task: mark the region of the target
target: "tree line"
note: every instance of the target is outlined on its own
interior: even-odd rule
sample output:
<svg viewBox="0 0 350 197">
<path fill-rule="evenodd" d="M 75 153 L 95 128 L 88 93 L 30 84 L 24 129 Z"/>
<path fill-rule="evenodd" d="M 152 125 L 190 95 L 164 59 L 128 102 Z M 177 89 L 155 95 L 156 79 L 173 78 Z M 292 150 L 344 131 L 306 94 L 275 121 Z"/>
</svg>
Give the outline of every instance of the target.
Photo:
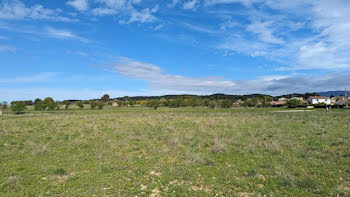
<svg viewBox="0 0 350 197">
<path fill-rule="evenodd" d="M 128 106 L 132 107 L 137 106 L 145 106 L 156 109 L 160 107 L 168 107 L 172 108 L 187 107 L 197 107 L 220 108 L 243 107 L 271 107 L 273 102 L 282 97 L 287 97 L 298 96 L 304 98 L 311 96 L 318 95 L 315 93 L 307 93 L 302 95 L 300 94 L 297 95 L 293 94 L 274 97 L 273 96 L 257 94 L 238 96 L 234 95 L 216 94 L 207 96 L 185 95 L 168 95 L 160 97 L 130 97 L 126 96 L 114 99 L 111 99 L 108 94 L 104 94 L 100 99 L 88 100 L 73 100 L 55 101 L 52 97 L 47 97 L 42 101 L 39 97 L 33 101 L 29 100 L 11 102 L 11 108 L 14 113 L 19 114 L 25 110 L 27 106 L 34 106 L 34 110 L 59 110 L 61 106 L 67 109 L 73 104 L 76 105 L 80 110 L 90 105 L 90 109 L 103 109 L 103 107 L 107 105 Z M 285 105 L 288 107 L 293 108 L 304 105 L 298 100 L 290 99 Z M 0 106 L 3 109 L 7 109 L 8 106 L 7 102 L 2 102 Z"/>
</svg>

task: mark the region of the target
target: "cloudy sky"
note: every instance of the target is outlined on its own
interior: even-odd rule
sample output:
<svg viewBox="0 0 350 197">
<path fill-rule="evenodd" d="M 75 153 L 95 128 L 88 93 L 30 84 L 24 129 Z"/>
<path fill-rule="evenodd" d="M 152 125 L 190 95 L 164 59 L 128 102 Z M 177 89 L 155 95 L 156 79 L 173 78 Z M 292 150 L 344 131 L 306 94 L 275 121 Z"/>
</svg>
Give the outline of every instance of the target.
<svg viewBox="0 0 350 197">
<path fill-rule="evenodd" d="M 109 93 L 111 97 L 145 95 L 182 94 L 209 94 L 216 93 L 239 94 L 262 93 L 277 95 L 287 93 L 300 93 L 317 91 L 342 90 L 350 87 L 350 0 L 170 0 L 62 0 L 58 1 L 40 0 L 0 0 L 0 101 L 6 101 L 51 96 L 58 100 L 67 99 L 83 99 L 98 98 L 104 93 Z"/>
</svg>

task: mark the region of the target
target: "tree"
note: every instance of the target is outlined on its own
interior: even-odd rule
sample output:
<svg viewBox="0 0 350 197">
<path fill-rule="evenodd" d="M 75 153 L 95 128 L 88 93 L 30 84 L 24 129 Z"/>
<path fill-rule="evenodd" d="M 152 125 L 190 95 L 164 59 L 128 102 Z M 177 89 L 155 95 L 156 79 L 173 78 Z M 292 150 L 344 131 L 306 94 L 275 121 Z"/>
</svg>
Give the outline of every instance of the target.
<svg viewBox="0 0 350 197">
<path fill-rule="evenodd" d="M 7 109 L 8 108 L 8 104 L 5 100 L 3 103 L 2 109 Z"/>
<path fill-rule="evenodd" d="M 106 102 L 110 100 L 110 96 L 108 94 L 104 94 L 101 98 L 102 101 L 105 102 Z"/>
<path fill-rule="evenodd" d="M 156 110 L 160 105 L 160 101 L 158 100 L 149 100 L 147 103 L 147 107 L 154 108 Z"/>
<path fill-rule="evenodd" d="M 65 109 L 69 109 L 67 108 L 71 105 L 71 101 L 66 100 L 62 102 L 65 106 Z"/>
<path fill-rule="evenodd" d="M 46 97 L 43 102 L 45 103 L 43 104 L 47 104 L 47 105 L 51 103 L 55 103 L 56 102 L 52 99 L 54 98 L 48 97 Z"/>
<path fill-rule="evenodd" d="M 200 105 L 200 100 L 198 98 L 194 98 L 190 100 L 190 104 L 192 107 L 196 107 Z"/>
<path fill-rule="evenodd" d="M 43 101 L 39 98 L 37 98 L 36 100 L 35 98 L 34 105 L 40 104 L 39 103 Z"/>
<path fill-rule="evenodd" d="M 93 101 L 90 103 L 91 109 L 95 109 L 96 108 L 98 104 L 94 101 Z"/>
<path fill-rule="evenodd" d="M 50 110 L 54 110 L 57 106 L 58 105 L 54 102 L 49 102 L 47 105 L 48 109 Z"/>
<path fill-rule="evenodd" d="M 81 109 L 85 108 L 84 107 L 84 105 L 82 101 L 78 101 L 80 102 L 77 102 L 77 106 Z"/>
<path fill-rule="evenodd" d="M 251 100 L 246 100 L 243 102 L 243 106 L 246 107 L 254 106 L 254 105 Z"/>
<path fill-rule="evenodd" d="M 294 108 L 298 107 L 301 103 L 299 100 L 295 99 L 291 99 L 287 101 L 287 104 L 288 108 Z"/>
<path fill-rule="evenodd" d="M 127 102 L 129 99 L 129 97 L 128 96 L 124 96 L 123 99 L 123 101 Z"/>
<path fill-rule="evenodd" d="M 102 110 L 104 106 L 104 102 L 98 102 L 98 109 L 101 110 Z"/>
<path fill-rule="evenodd" d="M 220 103 L 220 106 L 223 108 L 230 108 L 232 106 L 233 102 L 231 99 L 224 99 L 226 100 L 222 100 Z"/>
<path fill-rule="evenodd" d="M 43 101 L 40 101 L 42 102 L 37 102 L 39 103 L 35 104 L 34 109 L 37 110 L 45 110 L 47 106 L 46 103 L 45 105 Z"/>
<path fill-rule="evenodd" d="M 134 100 L 129 100 L 130 107 L 131 105 L 133 107 L 136 103 L 136 101 Z"/>
<path fill-rule="evenodd" d="M 208 107 L 214 109 L 216 107 L 216 103 L 213 99 L 213 101 L 210 101 Z"/>
<path fill-rule="evenodd" d="M 203 100 L 203 105 L 207 107 L 209 106 L 210 102 L 210 100 L 206 98 L 206 99 Z"/>
<path fill-rule="evenodd" d="M 24 103 L 22 102 L 18 102 L 13 105 L 11 105 L 11 110 L 16 114 L 23 114 L 25 109 L 26 109 L 26 107 Z"/>
</svg>

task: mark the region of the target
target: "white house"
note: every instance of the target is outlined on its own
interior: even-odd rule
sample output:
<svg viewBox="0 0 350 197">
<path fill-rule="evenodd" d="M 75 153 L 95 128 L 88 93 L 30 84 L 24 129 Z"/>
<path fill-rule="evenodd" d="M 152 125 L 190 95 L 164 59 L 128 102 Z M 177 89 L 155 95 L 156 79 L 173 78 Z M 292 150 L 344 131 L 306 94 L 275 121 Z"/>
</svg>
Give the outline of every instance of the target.
<svg viewBox="0 0 350 197">
<path fill-rule="evenodd" d="M 282 97 L 277 100 L 279 101 L 287 101 L 288 99 L 284 97 Z"/>
<path fill-rule="evenodd" d="M 309 97 L 307 100 L 308 103 L 312 105 L 322 103 L 329 105 L 331 105 L 331 99 L 328 97 L 314 96 L 316 97 Z"/>
<path fill-rule="evenodd" d="M 304 100 L 303 97 L 293 97 L 288 100 L 294 100 L 303 101 Z"/>
</svg>

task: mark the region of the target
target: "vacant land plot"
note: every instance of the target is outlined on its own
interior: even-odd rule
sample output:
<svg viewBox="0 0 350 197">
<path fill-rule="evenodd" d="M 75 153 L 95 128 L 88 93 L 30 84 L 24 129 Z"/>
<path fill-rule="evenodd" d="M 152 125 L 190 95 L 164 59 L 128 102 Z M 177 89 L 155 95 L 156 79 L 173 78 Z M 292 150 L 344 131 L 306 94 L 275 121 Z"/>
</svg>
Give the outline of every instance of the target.
<svg viewBox="0 0 350 197">
<path fill-rule="evenodd" d="M 261 195 L 276 196 L 350 196 L 350 110 L 340 110 L 291 113 L 277 113 L 272 109 L 216 109 L 190 108 L 171 109 L 163 108 L 156 110 L 141 108 L 112 108 L 99 111 L 85 110 L 63 110 L 51 112 L 42 112 L 30 111 L 23 115 L 13 115 L 7 111 L 0 119 L 0 196 L 89 196 L 93 195 L 128 196 L 169 196 L 257 196 Z"/>
</svg>

